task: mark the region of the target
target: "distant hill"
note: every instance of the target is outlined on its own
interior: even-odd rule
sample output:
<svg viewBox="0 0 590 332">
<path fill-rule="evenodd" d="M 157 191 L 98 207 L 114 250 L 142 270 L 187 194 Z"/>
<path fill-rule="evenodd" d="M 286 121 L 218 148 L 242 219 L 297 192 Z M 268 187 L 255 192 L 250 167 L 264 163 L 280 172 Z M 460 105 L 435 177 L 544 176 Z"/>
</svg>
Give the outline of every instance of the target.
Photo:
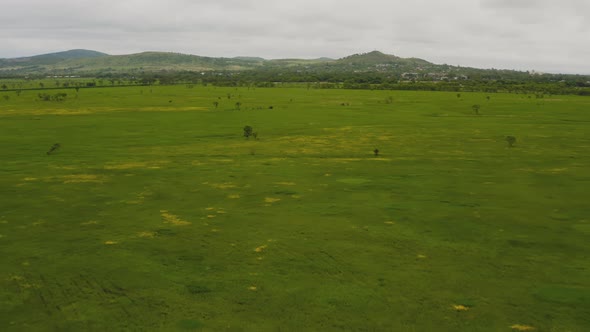
<svg viewBox="0 0 590 332">
<path fill-rule="evenodd" d="M 72 59 L 64 61 L 56 65 L 53 69 L 66 71 L 74 69 L 77 71 L 111 71 L 115 72 L 122 71 L 130 72 L 139 71 L 183 70 L 194 71 L 223 70 L 242 70 L 251 68 L 260 65 L 261 61 L 255 58 L 220 58 L 206 57 L 168 52 L 143 52 L 141 53 L 126 55 L 115 55 L 91 59 Z"/>
<path fill-rule="evenodd" d="M 373 64 L 388 63 L 392 63 L 400 60 L 401 58 L 394 55 L 385 54 L 379 51 L 371 51 L 373 52 L 358 54 L 354 54 L 337 60 L 342 63 L 356 63 Z"/>
<path fill-rule="evenodd" d="M 96 59 L 102 57 L 108 56 L 108 54 L 91 50 L 75 49 L 74 50 L 45 54 L 28 57 L 24 57 L 5 59 L 0 59 L 0 72 L 7 71 L 11 72 L 16 71 L 26 73 L 34 72 L 37 71 L 44 72 L 48 69 L 64 61 L 75 59 L 77 60 L 84 59 Z"/>
<path fill-rule="evenodd" d="M 27 59 L 35 60 L 50 59 L 59 59 L 61 60 L 68 59 L 95 58 L 104 56 L 108 56 L 108 54 L 92 50 L 76 49 L 60 52 L 46 54 L 34 56 Z"/>
<path fill-rule="evenodd" d="M 237 56 L 239 57 L 235 57 L 232 59 L 240 60 L 253 61 L 257 61 L 261 62 L 265 61 L 265 59 L 260 57 L 255 57 L 241 56 Z"/>
<path fill-rule="evenodd" d="M 235 71 L 248 70 L 267 67 L 271 68 L 296 66 L 306 64 L 314 64 L 332 61 L 332 59 L 318 59 L 312 60 L 290 59 L 268 60 L 258 57 L 244 57 L 224 58 L 209 57 L 169 52 L 147 52 L 125 55 L 109 55 L 100 52 L 84 50 L 73 50 L 64 52 L 54 53 L 24 58 L 0 59 L 0 73 L 27 74 L 52 74 L 56 75 L 106 73 L 121 73 L 171 71 Z"/>
<path fill-rule="evenodd" d="M 252 80 L 262 79 L 283 80 L 287 77 L 297 81 L 320 81 L 329 79 L 344 82 L 354 75 L 376 75 L 382 78 L 373 81 L 396 79 L 403 81 L 421 80 L 434 81 L 447 81 L 484 78 L 493 79 L 502 79 L 508 77 L 521 80 L 533 79 L 539 75 L 508 70 L 482 69 L 436 64 L 417 58 L 404 58 L 376 51 L 351 55 L 338 59 L 325 58 L 309 59 L 278 59 L 268 60 L 258 57 L 243 56 L 230 58 L 218 57 L 209 57 L 169 52 L 147 52 L 125 55 L 110 55 L 97 51 L 77 49 L 66 51 L 21 58 L 0 59 L 0 77 L 59 75 L 84 75 L 89 76 L 156 73 L 185 71 L 190 72 L 245 72 L 242 76 Z"/>
<path fill-rule="evenodd" d="M 9 64 L 17 64 L 23 66 L 30 65 L 47 64 L 56 63 L 68 59 L 74 59 L 95 58 L 104 56 L 108 56 L 108 54 L 96 51 L 79 49 L 75 49 L 66 51 L 39 55 L 27 57 L 22 57 L 6 59 L 0 59 L 0 63 Z"/>
<path fill-rule="evenodd" d="M 377 51 L 371 51 L 373 52 L 350 55 L 332 62 L 328 65 L 334 70 L 371 71 L 383 72 L 388 71 L 396 72 L 409 71 L 409 72 L 422 70 L 426 68 L 433 68 L 435 65 L 425 60 L 414 58 L 403 58 L 393 55 L 387 54 Z"/>
</svg>

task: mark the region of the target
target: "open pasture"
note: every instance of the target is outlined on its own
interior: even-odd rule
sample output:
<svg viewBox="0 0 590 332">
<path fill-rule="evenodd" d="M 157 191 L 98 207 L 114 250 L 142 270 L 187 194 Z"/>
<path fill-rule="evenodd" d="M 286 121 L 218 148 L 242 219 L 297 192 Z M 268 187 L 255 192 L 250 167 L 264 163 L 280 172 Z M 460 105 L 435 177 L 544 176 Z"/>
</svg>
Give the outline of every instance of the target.
<svg viewBox="0 0 590 332">
<path fill-rule="evenodd" d="M 264 89 L 169 86 L 69 89 L 64 101 L 39 101 L 39 91 L 0 92 L 0 331 L 180 330 L 231 331 L 342 331 L 589 331 L 590 320 L 590 98 L 570 96 L 543 96 L 467 93 L 334 90 L 291 88 Z M 259 139 L 242 137 L 245 125 L 252 126 Z M 515 136 L 515 147 L 509 147 L 504 137 Z M 61 146 L 46 154 L 56 142 Z M 481 105 L 477 116 L 472 105 Z"/>
</svg>

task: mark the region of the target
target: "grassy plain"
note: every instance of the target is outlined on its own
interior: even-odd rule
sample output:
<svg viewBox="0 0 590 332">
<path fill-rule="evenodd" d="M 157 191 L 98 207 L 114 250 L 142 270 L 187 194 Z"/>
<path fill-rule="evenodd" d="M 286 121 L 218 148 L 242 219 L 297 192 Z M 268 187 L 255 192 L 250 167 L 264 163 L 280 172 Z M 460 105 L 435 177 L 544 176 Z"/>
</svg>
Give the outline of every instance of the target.
<svg viewBox="0 0 590 332">
<path fill-rule="evenodd" d="M 539 331 L 590 331 L 590 113 L 590 97 L 548 96 L 541 100 L 522 95 L 465 93 L 416 92 L 156 86 L 88 89 L 69 90 L 66 102 L 37 101 L 37 91 L 25 91 L 0 101 L 0 331 L 176 330 L 283 331 L 514 331 L 532 329 Z M 259 140 L 242 138 L 242 127 L 250 124 L 259 134 Z M 518 138 L 513 149 L 503 140 L 508 134 Z M 55 142 L 62 147 L 50 155 L 45 154 Z M 473 114 L 472 104 L 481 104 L 480 116 Z"/>
</svg>

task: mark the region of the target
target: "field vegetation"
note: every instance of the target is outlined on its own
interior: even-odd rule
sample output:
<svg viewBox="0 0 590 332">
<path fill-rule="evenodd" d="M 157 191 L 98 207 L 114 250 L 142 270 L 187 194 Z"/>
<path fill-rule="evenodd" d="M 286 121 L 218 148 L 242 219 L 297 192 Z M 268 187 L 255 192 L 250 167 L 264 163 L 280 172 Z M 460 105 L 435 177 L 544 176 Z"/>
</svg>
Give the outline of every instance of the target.
<svg viewBox="0 0 590 332">
<path fill-rule="evenodd" d="M 291 330 L 296 331 L 588 331 L 590 327 L 590 154 L 590 98 L 568 95 L 532 96 L 528 94 L 290 88 L 223 87 L 192 85 L 50 89 L 0 92 L 0 248 L 0 331 L 186 330 L 227 331 Z"/>
</svg>

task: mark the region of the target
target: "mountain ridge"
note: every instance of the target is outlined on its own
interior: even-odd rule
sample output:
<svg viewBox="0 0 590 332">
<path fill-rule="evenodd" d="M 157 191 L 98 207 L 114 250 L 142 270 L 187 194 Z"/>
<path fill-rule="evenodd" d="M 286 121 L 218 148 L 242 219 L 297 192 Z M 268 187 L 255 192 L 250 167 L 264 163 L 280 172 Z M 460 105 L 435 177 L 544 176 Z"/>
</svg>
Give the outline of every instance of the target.
<svg viewBox="0 0 590 332">
<path fill-rule="evenodd" d="M 0 59 L 0 76 L 57 75 L 82 75 L 127 74 L 172 71 L 204 72 L 219 71 L 235 72 L 255 70 L 273 70 L 312 73 L 324 72 L 357 73 L 373 73 L 397 75 L 403 79 L 430 78 L 442 81 L 448 77 L 456 78 L 475 73 L 501 72 L 526 74 L 527 72 L 511 70 L 484 69 L 437 64 L 418 58 L 404 58 L 375 50 L 365 53 L 354 54 L 337 59 L 326 58 L 306 59 L 267 59 L 251 56 L 223 57 L 211 57 L 173 52 L 149 51 L 119 55 L 110 55 L 99 51 L 79 49 L 43 54 L 27 57 Z"/>
</svg>

